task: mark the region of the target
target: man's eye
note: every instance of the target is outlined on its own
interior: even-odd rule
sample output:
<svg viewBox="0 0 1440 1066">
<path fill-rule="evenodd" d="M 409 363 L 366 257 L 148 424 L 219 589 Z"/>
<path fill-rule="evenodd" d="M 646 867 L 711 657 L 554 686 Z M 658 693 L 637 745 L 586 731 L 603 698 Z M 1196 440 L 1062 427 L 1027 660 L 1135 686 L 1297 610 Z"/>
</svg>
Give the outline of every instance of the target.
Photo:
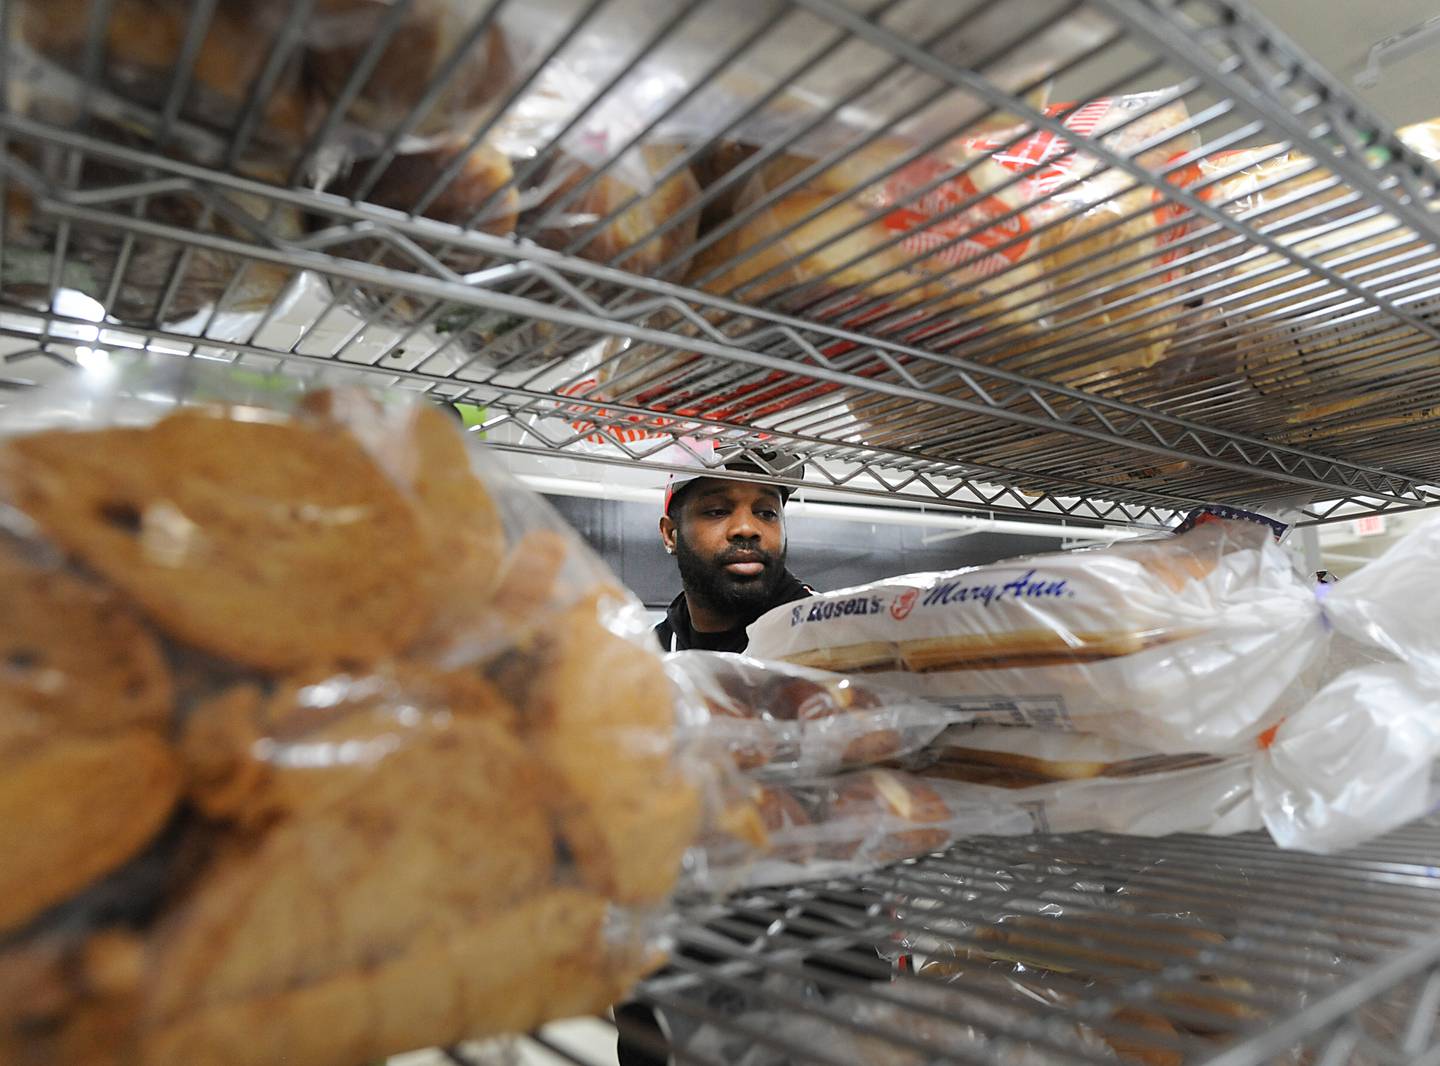
<svg viewBox="0 0 1440 1066">
<path fill-rule="evenodd" d="M 724 509 L 719 509 L 713 508 L 705 510 L 702 514 L 707 517 L 714 518 L 719 518 L 727 515 L 728 511 Z"/>
<path fill-rule="evenodd" d="M 767 521 L 774 521 L 778 519 L 779 515 L 777 511 L 769 510 L 762 510 L 757 512 L 756 512 L 758 516 Z"/>
</svg>

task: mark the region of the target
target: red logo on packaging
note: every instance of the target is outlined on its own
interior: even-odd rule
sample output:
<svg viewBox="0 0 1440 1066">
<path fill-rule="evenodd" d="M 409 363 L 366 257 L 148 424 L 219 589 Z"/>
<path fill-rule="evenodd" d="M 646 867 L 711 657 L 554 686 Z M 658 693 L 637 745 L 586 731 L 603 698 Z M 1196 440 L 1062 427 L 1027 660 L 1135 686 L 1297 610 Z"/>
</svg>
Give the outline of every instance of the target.
<svg viewBox="0 0 1440 1066">
<path fill-rule="evenodd" d="M 1029 221 L 1001 198 L 982 194 L 967 172 L 940 182 L 936 187 L 886 215 L 883 222 L 887 229 L 907 234 L 900 247 L 912 255 L 933 255 L 946 266 L 967 268 L 985 277 L 1000 272 L 1024 257 L 1028 247 Z M 926 156 L 901 169 L 886 182 L 883 195 L 890 202 L 901 200 L 950 173 L 954 166 L 940 159 Z"/>
<path fill-rule="evenodd" d="M 1049 195 L 1060 185 L 1083 170 L 1093 169 L 1097 161 L 1082 152 L 1072 150 L 1072 145 L 1066 138 L 1047 130 L 1037 130 L 1017 143 L 1006 145 L 1015 138 L 1011 131 L 965 140 L 971 150 L 988 154 L 993 161 L 1011 172 L 1028 172 L 1022 184 L 1027 200 L 1037 200 Z M 1043 113 L 1050 118 L 1060 117 L 1065 128 L 1082 137 L 1091 137 L 1114 108 L 1116 101 L 1112 98 L 1101 98 L 1078 106 L 1074 103 L 1062 103 L 1048 106 Z"/>
<path fill-rule="evenodd" d="M 919 589 L 910 589 L 898 595 L 890 607 L 890 613 L 895 620 L 902 620 L 910 614 L 918 598 Z"/>
</svg>

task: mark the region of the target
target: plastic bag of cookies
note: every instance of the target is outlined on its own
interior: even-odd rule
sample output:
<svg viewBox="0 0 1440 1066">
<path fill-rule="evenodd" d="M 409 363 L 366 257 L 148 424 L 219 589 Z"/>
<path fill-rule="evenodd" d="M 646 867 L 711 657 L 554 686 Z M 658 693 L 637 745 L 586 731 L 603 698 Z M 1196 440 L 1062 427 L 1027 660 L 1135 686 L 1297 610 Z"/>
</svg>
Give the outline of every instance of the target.
<svg viewBox="0 0 1440 1066">
<path fill-rule="evenodd" d="M 661 959 L 660 922 L 698 818 L 698 794 L 676 740 L 671 689 L 638 605 L 540 499 L 507 478 L 438 408 L 347 388 L 304 394 L 185 369 L 29 397 L 0 416 L 0 664 L 0 978 L 0 1062 L 296 1063 L 348 1066 L 412 1048 L 531 1027 L 549 1018 L 601 1009 Z"/>
<path fill-rule="evenodd" d="M 950 723 L 968 716 L 914 696 L 862 680 L 778 663 L 768 663 L 737 654 L 687 650 L 666 656 L 665 667 L 681 693 L 686 734 L 720 747 L 740 770 L 762 778 L 805 777 L 834 773 L 909 755 L 929 744 Z"/>
</svg>

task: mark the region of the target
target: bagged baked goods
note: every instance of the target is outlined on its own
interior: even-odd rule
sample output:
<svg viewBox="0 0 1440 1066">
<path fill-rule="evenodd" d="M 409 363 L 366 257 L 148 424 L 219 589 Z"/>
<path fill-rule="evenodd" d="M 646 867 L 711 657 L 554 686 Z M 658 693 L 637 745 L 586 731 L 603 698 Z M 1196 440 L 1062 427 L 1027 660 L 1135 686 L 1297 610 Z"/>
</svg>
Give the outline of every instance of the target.
<svg viewBox="0 0 1440 1066">
<path fill-rule="evenodd" d="M 753 782 L 738 792 L 720 818 L 712 818 L 686 859 L 686 889 L 710 892 L 848 876 L 899 860 L 937 851 L 966 836 L 1033 832 L 1033 818 L 1021 806 L 967 788 L 890 769 L 867 769 L 832 776 L 785 782 Z"/>
<path fill-rule="evenodd" d="M 1223 321 L 1227 335 L 1245 338 L 1238 347 L 1240 370 L 1254 389 L 1292 403 L 1295 422 L 1304 423 L 1403 395 L 1403 382 L 1434 367 L 1427 348 L 1411 330 L 1386 317 L 1354 315 L 1350 293 L 1284 255 L 1251 246 L 1173 204 L 1158 209 L 1179 222 L 1166 233 L 1167 258 L 1185 257 L 1188 273 L 1204 272 L 1211 289 L 1204 302 Z M 1281 144 L 1215 153 L 1173 172 L 1169 180 L 1279 241 L 1289 252 L 1308 258 L 1369 291 L 1382 293 L 1421 317 L 1434 313 L 1429 300 L 1414 300 L 1418 280 L 1435 258 L 1432 248 L 1393 215 L 1371 211 L 1325 162 Z M 1408 134 L 1424 155 L 1427 127 L 1422 123 Z M 1294 443 L 1319 440 L 1302 429 L 1285 438 Z M 1213 330 L 1196 338 L 1197 345 L 1213 340 Z"/>
<path fill-rule="evenodd" d="M 920 155 L 904 138 L 879 138 L 827 167 L 798 152 L 777 156 L 755 170 L 734 200 L 733 215 L 704 236 L 686 281 L 718 295 L 831 322 L 835 325 L 1023 371 L 1044 364 L 1044 374 L 1068 384 L 1094 385 L 1124 371 L 1152 366 L 1163 357 L 1173 328 L 1147 276 L 1159 266 L 1163 248 L 1146 187 L 1053 134 L 1019 126 L 975 128 Z M 800 376 L 735 369 L 733 392 L 717 386 L 713 373 L 688 382 L 684 371 L 694 358 L 665 353 L 636 345 L 601 371 L 616 393 L 671 410 L 748 421 L 799 406 L 838 389 Z M 1183 129 L 1187 111 L 1172 90 L 1047 108 L 1071 129 L 1153 168 L 1197 145 L 1196 134 Z M 849 405 L 872 445 L 900 447 L 918 440 L 909 403 L 858 396 Z M 1123 339 L 1127 355 L 1097 360 L 1081 350 L 1099 337 Z M 866 376 L 894 374 L 874 358 L 852 361 L 845 369 Z M 711 317 L 735 335 L 756 328 L 751 319 L 715 314 Z M 840 341 L 821 350 L 837 359 L 857 346 Z M 708 395 L 702 410 L 689 401 L 702 391 Z"/>
<path fill-rule="evenodd" d="M 405 134 L 404 150 L 427 147 L 427 141 L 463 141 L 478 128 L 490 109 L 509 89 L 515 73 L 507 37 L 490 10 L 457 0 L 427 0 L 403 5 L 389 0 L 320 0 L 305 30 L 307 72 L 324 107 L 348 105 L 339 116 L 347 126 L 340 134 L 351 150 L 362 156 L 372 154 L 393 132 Z M 378 57 L 370 57 L 369 74 L 357 86 L 349 87 L 356 70 L 382 35 L 386 41 Z"/>
<path fill-rule="evenodd" d="M 685 732 L 729 755 L 738 769 L 760 777 L 803 777 L 831 773 L 909 755 L 930 743 L 946 725 L 961 715 L 903 692 L 891 692 L 881 686 L 820 671 L 757 660 L 730 653 L 687 651 L 666 656 L 666 670 L 682 694 Z"/>
<path fill-rule="evenodd" d="M 297 157 L 309 129 L 297 50 L 266 79 L 264 70 L 274 55 L 289 55 L 282 30 L 287 9 L 284 4 L 222 1 L 211 9 L 181 0 L 120 0 L 112 5 L 76 0 L 28 0 L 15 6 L 10 83 L 19 113 L 56 125 L 84 124 L 87 133 L 121 146 L 195 163 L 228 166 L 253 179 L 278 184 Z M 209 310 L 254 312 L 272 305 L 296 272 L 237 254 L 91 224 L 67 224 L 42 210 L 41 199 L 56 188 L 95 193 L 154 180 L 155 173 L 96 154 L 79 155 L 44 142 L 15 139 L 8 148 L 33 177 L 8 183 L 4 289 L 14 300 L 50 310 L 53 283 L 98 301 L 108 321 L 151 326 L 177 323 Z M 233 190 L 168 188 L 144 196 L 133 213 L 128 204 L 115 210 L 182 231 L 197 231 L 233 242 L 252 242 L 262 232 L 282 241 L 299 237 L 304 227 L 296 208 Z M 249 101 L 263 79 L 267 90 L 247 120 Z M 190 63 L 177 81 L 177 66 Z M 172 87 L 185 90 L 172 101 Z"/>
<path fill-rule="evenodd" d="M 1324 653 L 1325 629 L 1312 591 L 1293 577 L 1288 559 L 1261 527 L 1213 522 L 1181 537 L 1035 556 L 965 570 L 924 574 L 820 595 L 762 616 L 749 630 L 753 654 L 845 673 L 859 673 L 962 708 L 1023 723 L 1084 731 L 1174 754 L 1242 747 L 1278 719 L 1282 694 Z"/>
<path fill-rule="evenodd" d="M 1086 732 L 1168 754 L 1247 752 L 1262 734 L 1310 698 L 1333 631 L 1403 659 L 1422 679 L 1434 673 L 1440 650 L 1401 586 L 1428 578 L 1440 553 L 1440 525 L 1422 525 L 1404 543 L 1336 588 L 1316 587 L 1298 577 L 1268 529 L 1255 524 L 1216 521 L 1179 536 L 1029 557 L 965 570 L 915 575 L 815 596 L 766 614 L 749 629 L 751 655 L 862 675 L 1004 721 Z"/>
<path fill-rule="evenodd" d="M 231 146 L 241 148 L 241 159 L 293 160 L 308 131 L 308 107 L 300 77 L 300 53 L 296 42 L 281 35 L 289 5 L 268 0 L 222 0 L 209 11 L 186 0 L 121 0 L 103 5 L 86 0 L 24 0 L 16 5 L 12 40 L 20 46 L 19 69 L 10 73 L 20 87 L 22 108 L 41 118 L 71 122 L 81 101 L 95 116 L 155 135 L 164 125 L 169 139 L 181 145 L 187 155 L 219 163 Z M 235 142 L 250 95 L 277 51 L 285 57 L 259 104 L 246 144 Z M 193 55 L 176 114 L 164 119 L 179 63 Z M 92 40 L 98 47 L 95 83 L 87 87 L 84 78 L 91 60 L 87 52 Z"/>
<path fill-rule="evenodd" d="M 5 861 L 0 883 L 0 986 L 13 979 L 34 992 L 0 998 L 0 1062 L 329 1063 L 340 1066 L 603 1008 L 660 959 L 659 924 L 698 821 L 697 783 L 679 747 L 671 689 L 639 607 L 549 509 L 467 448 L 457 426 L 439 410 L 346 387 L 303 394 L 177 366 L 31 398 L 0 417 L 0 791 Z"/>
<path fill-rule="evenodd" d="M 1001 787 L 1021 789 L 1037 785 L 1103 779 L 1112 780 L 1139 777 L 1218 762 L 1221 758 L 1203 753 L 1160 755 L 1142 747 L 1091 734 L 1049 729 L 986 724 L 983 720 L 950 727 L 927 747 L 922 757 L 926 775 Z"/>
<path fill-rule="evenodd" d="M 1019 803 L 1034 817 L 1038 828 L 1053 832 L 1101 831 L 1151 837 L 1183 832 L 1225 835 L 1264 828 L 1279 846 L 1329 853 L 1351 847 L 1419 818 L 1432 808 L 1430 774 L 1440 747 L 1440 734 L 1428 709 L 1435 697 L 1436 681 L 1427 666 L 1356 655 L 1355 649 L 1339 648 L 1327 654 L 1327 682 L 1282 721 L 1256 737 L 1248 750 L 1167 755 L 1092 734 L 1026 727 L 975 724 L 952 726 L 926 749 L 902 761 L 910 772 L 949 783 L 965 800 Z"/>
<path fill-rule="evenodd" d="M 329 191 L 469 230 L 501 236 L 522 235 L 548 247 L 643 274 L 674 256 L 683 256 L 695 238 L 697 219 L 694 215 L 656 235 L 671 216 L 682 213 L 699 193 L 688 166 L 670 167 L 682 152 L 677 145 L 647 145 L 606 167 L 603 159 L 593 167 L 560 149 L 537 172 L 530 160 L 544 143 L 519 137 L 515 122 L 472 147 L 466 139 L 431 138 L 426 147 L 393 156 L 378 173 L 362 158 L 351 159 L 331 183 Z M 489 367 L 519 371 L 562 358 L 596 342 L 592 331 L 366 286 L 352 286 L 343 295 L 356 313 L 411 332 L 428 327 L 458 362 L 476 360 Z M 432 249 L 440 265 L 463 278 L 500 260 L 463 246 L 441 242 Z M 367 237 L 340 246 L 343 252 L 395 269 L 414 270 L 413 256 Z M 589 297 L 599 303 L 618 294 L 617 287 L 588 284 Z M 530 99 L 525 96 L 516 106 L 524 110 Z"/>
<path fill-rule="evenodd" d="M 536 210 L 536 225 L 529 228 L 538 244 L 576 254 L 601 263 L 612 263 L 631 272 L 651 277 L 665 264 L 683 273 L 686 254 L 696 237 L 699 216 L 688 208 L 699 197 L 699 186 L 689 166 L 676 166 L 686 153 L 682 145 L 648 144 L 623 157 L 602 173 L 572 157 L 560 155 L 543 185 L 547 195 Z M 681 216 L 680 225 L 668 224 L 674 216 Z"/>
</svg>

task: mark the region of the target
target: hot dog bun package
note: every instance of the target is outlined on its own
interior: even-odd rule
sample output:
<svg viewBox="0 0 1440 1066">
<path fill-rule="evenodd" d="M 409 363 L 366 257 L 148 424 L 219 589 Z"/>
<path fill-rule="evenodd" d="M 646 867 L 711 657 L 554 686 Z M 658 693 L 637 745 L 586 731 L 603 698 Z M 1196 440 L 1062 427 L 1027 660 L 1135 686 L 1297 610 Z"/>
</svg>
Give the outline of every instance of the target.
<svg viewBox="0 0 1440 1066">
<path fill-rule="evenodd" d="M 918 574 L 812 597 L 769 612 L 750 628 L 750 654 L 873 679 L 973 714 L 972 723 L 952 726 L 932 749 L 926 770 L 1022 802 L 1060 797 L 1073 812 L 1047 825 L 1127 831 L 1232 831 L 1266 824 L 1281 843 L 1324 850 L 1370 836 L 1427 810 L 1429 766 L 1440 751 L 1440 722 L 1431 709 L 1440 692 L 1440 635 L 1416 591 L 1440 575 L 1440 523 L 1420 525 L 1384 556 L 1335 585 L 1315 585 L 1299 576 L 1268 530 L 1252 523 L 1212 521 L 1176 537 L 1028 557 L 958 571 Z M 1156 810 L 1182 781 L 1212 791 L 1214 817 L 1167 805 L 1165 819 Z M 1132 821 L 1115 812 L 1125 789 L 1137 796 Z M 1232 787 L 1253 809 L 1227 819 Z M 1074 815 L 1080 797 L 1098 789 L 1090 816 Z"/>
<path fill-rule="evenodd" d="M 1247 743 L 1285 711 L 1282 697 L 1324 654 L 1326 626 L 1313 591 L 1293 576 L 1288 558 L 1262 527 L 1216 522 L 1174 539 L 1123 542 L 1106 548 L 1038 555 L 957 571 L 916 574 L 873 585 L 823 594 L 768 613 L 752 625 L 750 651 L 757 656 L 869 677 L 954 706 L 1028 724 L 1093 733 L 1163 752 L 1221 751 Z"/>
<path fill-rule="evenodd" d="M 698 826 L 701 795 L 680 748 L 671 686 L 640 606 L 541 499 L 512 480 L 440 409 L 402 396 L 204 374 L 188 362 L 32 393 L 0 414 L 0 963 L 0 1063 L 319 1064 L 345 1066 L 602 1009 L 662 959 L 669 899 Z"/>
</svg>

